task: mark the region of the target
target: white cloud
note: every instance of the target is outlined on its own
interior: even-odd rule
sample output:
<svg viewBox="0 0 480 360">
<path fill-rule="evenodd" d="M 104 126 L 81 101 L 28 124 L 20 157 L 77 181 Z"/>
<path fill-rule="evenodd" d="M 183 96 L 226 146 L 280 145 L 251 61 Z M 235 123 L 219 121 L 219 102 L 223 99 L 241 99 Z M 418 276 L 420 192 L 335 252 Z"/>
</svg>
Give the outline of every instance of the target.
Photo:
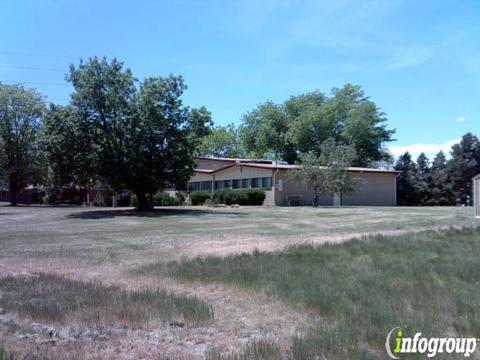
<svg viewBox="0 0 480 360">
<path fill-rule="evenodd" d="M 398 69 L 406 67 L 415 66 L 423 63 L 427 61 L 433 57 L 433 52 L 431 49 L 424 47 L 410 47 L 408 48 L 399 48 L 394 50 L 391 58 L 391 62 L 385 66 L 385 69 L 390 70 Z"/>
<path fill-rule="evenodd" d="M 457 143 L 459 143 L 461 139 L 459 138 L 446 141 L 442 143 L 436 144 L 431 144 L 419 143 L 408 145 L 394 145 L 389 147 L 389 150 L 396 159 L 401 155 L 408 151 L 412 155 L 412 159 L 416 160 L 420 153 L 424 152 L 431 161 L 439 151 L 443 151 L 447 157 L 448 156 L 452 146 Z"/>
<path fill-rule="evenodd" d="M 457 117 L 456 121 L 462 123 L 460 122 L 465 122 L 466 120 L 466 118 L 462 116 L 458 116 L 460 117 Z"/>
</svg>

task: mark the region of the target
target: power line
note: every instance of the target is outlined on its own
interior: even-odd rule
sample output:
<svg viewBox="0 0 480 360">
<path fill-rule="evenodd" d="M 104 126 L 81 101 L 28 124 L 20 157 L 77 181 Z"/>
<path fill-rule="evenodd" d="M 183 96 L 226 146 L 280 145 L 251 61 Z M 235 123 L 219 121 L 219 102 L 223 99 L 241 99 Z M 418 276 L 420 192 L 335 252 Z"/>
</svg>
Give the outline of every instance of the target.
<svg viewBox="0 0 480 360">
<path fill-rule="evenodd" d="M 55 58 L 74 59 L 80 59 L 81 57 L 72 56 L 60 55 L 41 54 L 29 53 L 20 52 L 4 51 L 0 51 L 0 54 L 8 55 L 27 56 L 47 57 L 51 58 Z"/>
<path fill-rule="evenodd" d="M 23 70 L 42 71 L 61 72 L 65 72 L 67 71 L 63 69 L 45 68 L 30 67 L 22 66 L 18 66 L 4 65 L 0 65 L 0 68 L 15 69 Z"/>
<path fill-rule="evenodd" d="M 66 86 L 71 86 L 67 83 L 63 83 L 45 82 L 27 81 L 22 81 L 4 80 L 0 80 L 0 82 L 14 84 L 24 84 L 39 85 Z"/>
</svg>

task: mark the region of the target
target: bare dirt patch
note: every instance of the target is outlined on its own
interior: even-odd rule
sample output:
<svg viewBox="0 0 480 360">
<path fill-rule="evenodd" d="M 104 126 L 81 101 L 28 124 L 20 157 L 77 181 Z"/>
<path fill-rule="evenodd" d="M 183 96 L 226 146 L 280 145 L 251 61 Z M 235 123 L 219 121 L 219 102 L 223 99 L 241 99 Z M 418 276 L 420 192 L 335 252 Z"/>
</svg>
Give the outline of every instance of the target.
<svg viewBox="0 0 480 360">
<path fill-rule="evenodd" d="M 68 270 L 61 265 L 53 262 L 45 263 L 40 259 L 29 262 L 27 270 L 17 262 L 18 269 L 11 267 L 7 274 L 15 276 L 38 273 L 39 269 L 50 273 L 67 274 L 69 278 L 85 281 L 100 281 L 107 285 L 116 285 L 132 291 L 148 286 L 202 299 L 213 306 L 215 320 L 204 326 L 185 326 L 181 327 L 162 324 L 145 326 L 136 329 L 125 327 L 112 326 L 107 328 L 68 326 L 51 323 L 30 322 L 14 313 L 8 313 L 9 321 L 19 325 L 25 331 L 9 334 L 9 343 L 13 342 L 41 344 L 41 348 L 51 354 L 50 347 L 63 348 L 67 351 L 71 348 L 75 348 L 78 354 L 87 350 L 92 358 L 154 358 L 159 355 L 189 357 L 199 357 L 210 348 L 214 347 L 226 353 L 237 351 L 245 346 L 250 340 L 266 338 L 274 339 L 286 349 L 294 333 L 302 333 L 308 329 L 316 318 L 314 314 L 301 308 L 296 309 L 261 293 L 256 293 L 226 285 L 176 282 L 170 279 L 154 277 L 129 276 L 125 271 L 109 267 L 98 267 L 86 269 L 72 267 Z M 54 336 L 49 337 L 45 329 L 53 332 Z"/>
</svg>

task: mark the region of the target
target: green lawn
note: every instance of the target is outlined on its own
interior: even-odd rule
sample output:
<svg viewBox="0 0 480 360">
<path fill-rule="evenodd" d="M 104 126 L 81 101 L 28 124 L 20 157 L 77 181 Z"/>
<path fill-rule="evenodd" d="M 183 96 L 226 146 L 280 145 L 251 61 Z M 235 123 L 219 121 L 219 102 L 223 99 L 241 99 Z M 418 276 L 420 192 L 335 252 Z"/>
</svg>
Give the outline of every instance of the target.
<svg viewBox="0 0 480 360">
<path fill-rule="evenodd" d="M 432 231 L 391 237 L 377 236 L 355 240 L 341 244 L 318 246 L 302 245 L 271 253 L 261 252 L 223 257 L 210 256 L 166 264 L 151 265 L 140 270 L 144 274 L 167 274 L 177 279 L 229 283 L 241 287 L 264 291 L 271 296 L 285 300 L 293 306 L 304 306 L 319 315 L 322 319 L 312 331 L 294 338 L 289 355 L 295 359 L 312 359 L 318 356 L 329 359 L 362 358 L 385 358 L 384 345 L 386 335 L 394 326 L 400 326 L 412 333 L 421 332 L 427 336 L 455 336 L 480 337 L 480 228 L 437 232 Z"/>
<path fill-rule="evenodd" d="M 26 354 L 37 349 L 37 340 L 43 341 L 35 323 L 71 327 L 77 324 L 92 330 L 101 325 L 107 337 L 104 344 L 88 337 L 59 340 L 55 346 L 44 345 L 41 352 L 73 355 L 72 351 L 98 358 L 115 358 L 117 348 L 122 348 L 128 358 L 137 358 L 156 351 L 159 340 L 167 358 L 205 355 L 206 359 L 276 359 L 279 353 L 297 359 L 309 359 L 318 353 L 329 359 L 362 358 L 384 358 L 383 343 L 387 332 L 395 326 L 407 326 L 433 336 L 452 334 L 479 336 L 480 278 L 478 258 L 480 243 L 478 230 L 435 232 L 449 227 L 474 229 L 480 222 L 473 219 L 472 208 L 458 207 L 418 208 L 406 207 L 285 208 L 269 207 L 214 208 L 200 207 L 160 208 L 148 213 L 138 213 L 131 209 L 71 207 L 0 207 L 0 305 L 7 313 L 0 317 L 0 352 Z M 17 327 L 31 335 L 29 346 L 17 338 Z M 181 329 L 169 324 L 178 321 L 187 324 Z M 384 234 L 377 237 L 361 238 L 370 234 Z"/>
<path fill-rule="evenodd" d="M 261 207 L 219 208 L 191 207 L 163 208 L 151 213 L 139 214 L 132 210 L 64 207 L 25 207 L 13 208 L 0 205 L 0 258 L 38 258 L 67 259 L 89 263 L 107 263 L 131 265 L 132 263 L 165 260 L 186 255 L 191 256 L 221 249 L 225 252 L 250 251 L 257 247 L 266 250 L 278 249 L 286 245 L 307 241 L 324 242 L 341 240 L 373 232 L 383 232 L 390 233 L 421 230 L 452 226 L 473 226 L 472 208 L 458 207 L 420 208 L 398 207 L 302 208 Z"/>
</svg>

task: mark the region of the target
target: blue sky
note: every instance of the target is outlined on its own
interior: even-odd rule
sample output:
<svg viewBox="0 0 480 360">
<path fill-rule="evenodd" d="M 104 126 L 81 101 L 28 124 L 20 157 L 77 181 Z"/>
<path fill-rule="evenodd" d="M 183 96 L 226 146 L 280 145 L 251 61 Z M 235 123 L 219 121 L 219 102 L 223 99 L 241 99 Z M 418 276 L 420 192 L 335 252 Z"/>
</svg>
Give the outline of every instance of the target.
<svg viewBox="0 0 480 360">
<path fill-rule="evenodd" d="M 216 124 L 239 123 L 242 114 L 265 100 L 281 102 L 290 96 L 317 89 L 327 92 L 348 82 L 361 85 L 365 91 L 387 115 L 389 127 L 397 129 L 396 142 L 389 145 L 394 155 L 405 150 L 435 152 L 442 148 L 448 149 L 452 142 L 468 131 L 480 134 L 480 1 L 476 0 L 382 0 L 282 1 L 266 0 L 218 1 L 4 1 L 0 0 L 0 82 L 25 82 L 27 86 L 35 87 L 53 102 L 67 103 L 71 89 L 63 79 L 70 63 L 95 55 L 120 58 L 140 79 L 151 75 L 182 74 L 189 88 L 184 96 L 185 104 L 192 106 L 205 105 L 212 113 Z"/>
</svg>

